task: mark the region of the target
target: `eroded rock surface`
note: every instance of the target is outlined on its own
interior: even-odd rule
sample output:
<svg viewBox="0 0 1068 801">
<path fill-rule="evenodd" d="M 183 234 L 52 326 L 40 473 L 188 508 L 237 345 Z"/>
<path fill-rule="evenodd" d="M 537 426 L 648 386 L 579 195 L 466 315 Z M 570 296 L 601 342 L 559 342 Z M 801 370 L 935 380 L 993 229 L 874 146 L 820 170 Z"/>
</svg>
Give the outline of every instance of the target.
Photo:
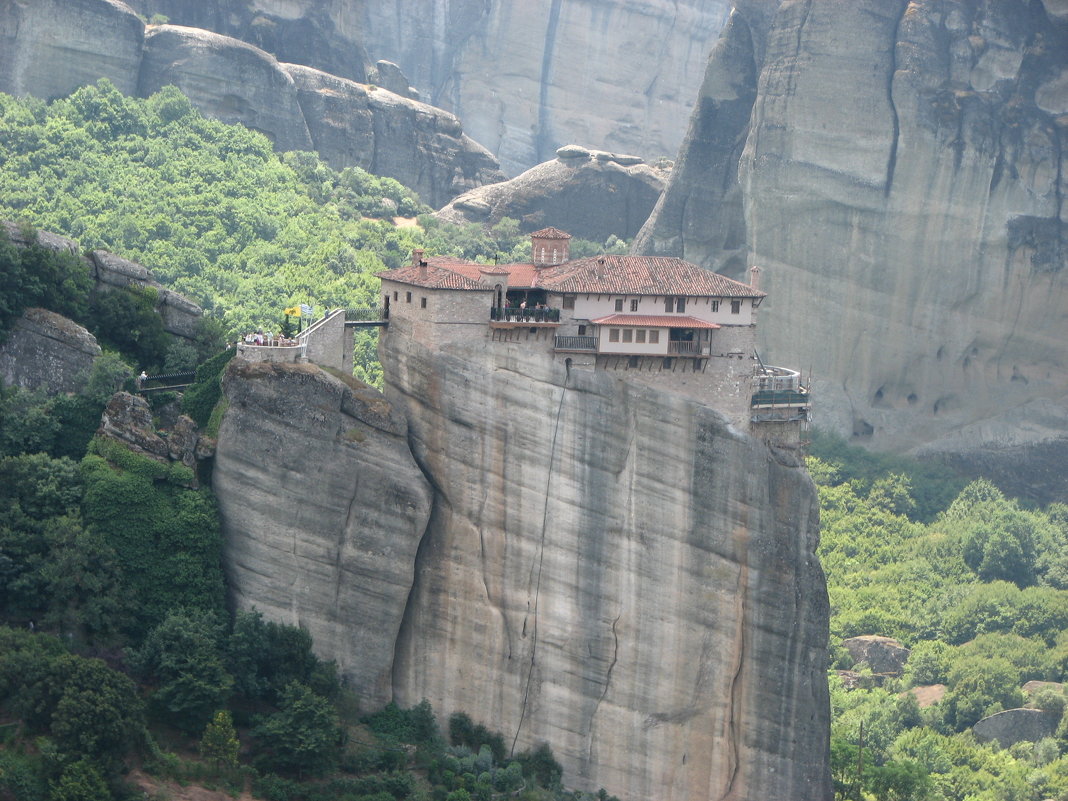
<svg viewBox="0 0 1068 801">
<path fill-rule="evenodd" d="M 413 578 L 416 551 L 425 527 L 430 506 L 430 489 L 406 445 L 406 423 L 377 392 L 350 379 L 348 384 L 311 365 L 251 363 L 235 358 L 225 372 L 224 391 L 229 406 L 220 427 L 212 482 L 218 498 L 225 539 L 225 562 L 232 602 L 239 608 L 257 608 L 270 618 L 307 628 L 321 657 L 334 660 L 369 707 L 385 705 L 392 697 L 393 650 Z"/>
<path fill-rule="evenodd" d="M 416 191 L 425 202 L 437 206 L 473 187 L 502 180 L 504 176 L 491 154 L 464 134 L 459 120 L 450 113 L 378 87 L 356 83 L 311 68 L 288 64 L 283 66 L 294 82 L 315 149 L 336 168 L 359 166 L 375 174 L 392 177 Z"/>
<path fill-rule="evenodd" d="M 458 197 L 436 213 L 437 218 L 457 223 L 475 222 L 492 226 L 505 217 L 519 219 L 522 230 L 529 232 L 548 226 L 561 228 L 580 238 L 603 242 L 613 235 L 627 239 L 633 238 L 650 214 L 666 183 L 668 171 L 650 166 L 637 157 L 592 150 L 576 146 L 567 146 L 557 150 L 557 158 L 539 165 L 508 181 L 481 186 Z"/>
<path fill-rule="evenodd" d="M 365 80 L 361 49 L 341 46 L 357 33 L 340 23 L 357 12 L 352 9 L 326 14 L 321 4 L 260 3 L 258 10 L 249 5 L 180 4 L 186 9 L 175 18 L 242 34 L 248 41 L 201 28 L 170 24 L 146 26 L 118 0 L 75 0 L 75 30 L 65 25 L 72 7 L 64 0 L 0 1 L 0 91 L 46 97 L 62 96 L 101 78 L 108 78 L 125 93 L 146 96 L 169 84 L 178 86 L 204 115 L 229 123 L 240 123 L 266 134 L 278 150 L 318 150 L 323 159 L 338 169 L 355 164 L 412 187 L 427 204 L 437 207 L 470 188 L 505 179 L 494 156 L 466 135 L 454 114 L 391 92 L 314 69 L 281 63 L 276 56 L 338 69 L 343 75 Z M 313 20 L 304 38 L 269 34 L 270 29 L 300 30 L 303 21 Z M 403 83 L 403 76 L 381 63 L 391 85 Z M 326 50 L 308 53 L 312 42 L 322 43 Z M 52 61 L 43 60 L 41 53 L 55 53 Z M 325 20 L 328 15 L 337 25 L 333 28 Z"/>
<path fill-rule="evenodd" d="M 1063 202 L 1068 179 L 1063 162 L 1068 131 L 1068 34 L 1060 2 L 983 5 L 947 0 L 863 0 L 849 4 L 749 0 L 739 4 L 710 62 L 684 148 L 662 202 L 640 238 L 640 252 L 678 255 L 739 277 L 748 263 L 760 264 L 769 298 L 764 356 L 776 363 L 810 364 L 821 424 L 876 447 L 979 457 L 993 447 L 1007 460 L 1038 445 L 1063 449 L 1068 428 L 1068 347 L 1064 335 L 1068 305 L 1068 210 Z M 1063 473 L 1054 495 L 1067 489 Z"/>
<path fill-rule="evenodd" d="M 1019 741 L 1036 742 L 1042 739 L 1053 736 L 1057 728 L 1059 713 L 1053 710 L 1018 708 L 1003 711 L 982 719 L 971 728 L 978 742 L 987 742 L 996 741 L 1003 748 L 1008 748 Z"/>
<path fill-rule="evenodd" d="M 62 316 L 43 309 L 35 308 L 27 310 L 0 344 L 0 381 L 3 385 L 45 390 L 49 394 L 78 391 L 82 389 L 95 360 L 102 352 L 95 337 L 83 327 Z"/>
<path fill-rule="evenodd" d="M 398 324 L 383 335 L 380 346 L 389 399 L 408 416 L 413 453 L 435 487 L 434 504 L 416 565 L 416 579 L 396 651 L 392 682 L 398 702 L 407 706 L 427 697 L 442 717 L 459 710 L 502 730 L 518 751 L 547 740 L 564 768 L 564 784 L 593 791 L 602 786 L 623 799 L 830 799 L 827 742 L 829 716 L 825 670 L 828 605 L 822 574 L 814 553 L 818 531 L 816 495 L 796 452 L 775 450 L 732 429 L 714 410 L 678 395 L 591 372 L 570 371 L 511 342 L 435 349 L 416 342 Z"/>
<path fill-rule="evenodd" d="M 909 649 L 905 648 L 895 639 L 876 635 L 864 635 L 845 639 L 842 643 L 855 663 L 866 663 L 873 673 L 898 676 L 902 674 L 910 653 Z"/>
<path fill-rule="evenodd" d="M 29 94 L 48 99 L 67 95 L 75 88 L 107 78 L 124 94 L 132 95 L 136 91 L 144 31 L 144 25 L 127 5 L 114 0 L 0 0 L 0 91 L 15 95 Z"/>
</svg>

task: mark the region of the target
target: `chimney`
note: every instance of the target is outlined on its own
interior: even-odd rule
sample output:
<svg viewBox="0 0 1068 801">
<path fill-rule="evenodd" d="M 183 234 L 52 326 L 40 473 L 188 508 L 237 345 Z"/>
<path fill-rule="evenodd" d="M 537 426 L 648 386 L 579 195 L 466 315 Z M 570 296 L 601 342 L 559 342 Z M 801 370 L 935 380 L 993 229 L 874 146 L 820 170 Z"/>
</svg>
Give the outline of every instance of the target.
<svg viewBox="0 0 1068 801">
<path fill-rule="evenodd" d="M 750 285 L 753 289 L 760 290 L 760 278 L 761 268 L 756 265 L 752 265 L 750 269 Z"/>
<path fill-rule="evenodd" d="M 424 250 L 420 248 L 417 248 L 412 250 L 412 257 L 411 266 L 421 266 L 426 264 L 423 260 Z"/>
</svg>

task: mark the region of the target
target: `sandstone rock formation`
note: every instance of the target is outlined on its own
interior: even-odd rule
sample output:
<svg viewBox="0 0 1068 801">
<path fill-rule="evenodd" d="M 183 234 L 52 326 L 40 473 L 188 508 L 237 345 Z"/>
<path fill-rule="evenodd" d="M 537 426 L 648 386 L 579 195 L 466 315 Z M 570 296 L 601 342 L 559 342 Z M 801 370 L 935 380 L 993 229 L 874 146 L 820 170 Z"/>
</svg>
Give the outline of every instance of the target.
<svg viewBox="0 0 1068 801">
<path fill-rule="evenodd" d="M 428 101 L 460 115 L 471 135 L 495 154 L 508 174 L 515 174 L 551 158 L 555 149 L 571 141 L 587 142 L 607 150 L 640 154 L 649 159 L 675 154 L 707 55 L 726 16 L 727 0 L 643 0 L 605 3 L 595 0 L 543 3 L 516 3 L 499 0 L 453 0 L 449 1 L 367 0 L 363 4 L 363 44 L 374 56 L 396 62 Z"/>
<path fill-rule="evenodd" d="M 173 335 L 191 339 L 195 337 L 203 311 L 198 305 L 184 296 L 164 287 L 155 280 L 151 270 L 140 264 L 102 250 L 92 251 L 88 256 L 82 255 L 78 243 L 74 240 L 47 231 L 28 231 L 10 221 L 0 221 L 0 226 L 10 241 L 17 246 L 26 247 L 36 244 L 53 251 L 71 253 L 81 258 L 94 281 L 93 292 L 105 292 L 113 289 L 134 286 L 153 290 L 157 296 L 156 309 L 161 316 L 165 330 Z M 67 320 L 65 326 L 76 325 Z"/>
<path fill-rule="evenodd" d="M 94 336 L 83 327 L 62 316 L 43 309 L 34 308 L 27 310 L 0 344 L 0 381 L 3 385 L 45 390 L 49 394 L 79 391 L 84 385 L 95 359 L 102 352 Z"/>
<path fill-rule="evenodd" d="M 896 639 L 875 635 L 865 635 L 844 639 L 842 643 L 855 663 L 866 663 L 873 673 L 898 676 L 902 674 L 910 653 L 909 649 L 904 648 Z"/>
<path fill-rule="evenodd" d="M 495 158 L 466 135 L 454 115 L 422 103 L 312 69 L 282 64 L 270 53 L 244 41 L 202 29 L 167 24 L 146 26 L 119 0 L 76 0 L 75 31 L 55 22 L 69 18 L 66 0 L 0 0 L 0 91 L 48 98 L 65 95 L 88 83 L 107 77 L 125 93 L 147 95 L 169 84 L 177 85 L 205 115 L 230 123 L 240 123 L 265 133 L 279 150 L 318 149 L 323 159 L 339 169 L 355 164 L 397 180 L 418 192 L 424 201 L 436 207 L 474 186 L 505 179 Z M 187 15 L 214 21 L 227 30 L 236 17 L 206 3 L 202 12 Z M 271 4 L 275 11 L 299 28 L 300 8 L 287 17 L 286 4 Z M 364 72 L 349 61 L 355 51 L 349 48 L 344 72 L 363 79 Z M 242 31 L 263 31 L 255 16 Z M 40 56 L 53 50 L 58 69 Z M 305 4 L 304 11 L 317 15 L 319 4 Z M 289 53 L 288 47 L 277 47 L 275 53 Z M 339 49 L 344 38 L 330 39 Z"/>
<path fill-rule="evenodd" d="M 429 524 L 418 552 L 415 581 L 397 646 L 392 678 L 397 701 L 406 706 L 427 697 L 441 716 L 460 710 L 503 731 L 518 751 L 547 740 L 564 767 L 564 784 L 593 791 L 602 786 L 623 799 L 830 799 L 827 765 L 828 704 L 824 669 L 828 604 L 816 554 L 816 498 L 797 452 L 774 449 L 731 428 L 714 410 L 669 391 L 621 381 L 604 372 L 568 371 L 514 342 L 433 348 L 394 321 L 379 342 L 388 398 L 407 415 L 412 452 L 436 489 Z"/>
<path fill-rule="evenodd" d="M 425 202 L 438 206 L 468 189 L 504 179 L 496 161 L 483 147 L 465 135 L 459 120 L 452 114 L 380 88 L 356 83 L 311 68 L 289 64 L 282 65 L 295 84 L 314 148 L 336 168 L 359 166 L 375 174 L 393 177 L 417 192 Z"/>
<path fill-rule="evenodd" d="M 1059 715 L 1056 711 L 1024 708 L 1017 708 L 1003 711 L 982 719 L 971 728 L 978 742 L 997 741 L 1001 748 L 1007 748 L 1020 741 L 1036 742 L 1044 738 L 1053 736 L 1057 728 Z"/>
<path fill-rule="evenodd" d="M 138 91 L 141 96 L 151 95 L 167 85 L 175 85 L 207 116 L 229 123 L 240 123 L 266 134 L 279 150 L 311 150 L 312 144 L 292 79 L 269 53 L 235 39 L 200 29 L 169 25 L 150 28 L 145 37 L 144 57 L 140 69 Z"/>
<path fill-rule="evenodd" d="M 499 0 L 329 0 L 323 3 L 306 0 L 130 0 L 130 5 L 147 17 L 161 12 L 174 23 L 204 28 L 254 44 L 283 61 L 310 66 L 351 80 L 374 83 L 405 96 L 409 79 L 428 102 L 457 114 L 475 139 L 488 147 L 513 175 L 550 158 L 554 149 L 570 141 L 591 142 L 604 149 L 639 153 L 648 159 L 673 155 L 680 144 L 707 54 L 727 15 L 728 0 L 638 0 L 631 2 L 516 3 Z M 374 58 L 397 64 L 407 77 L 402 88 L 391 71 Z"/>
<path fill-rule="evenodd" d="M 223 379 L 228 408 L 220 427 L 212 483 L 218 499 L 225 537 L 225 562 L 232 601 L 239 608 L 257 608 L 270 618 L 307 628 L 321 657 L 334 659 L 370 708 L 391 701 L 393 652 L 413 577 L 416 555 L 430 507 L 430 488 L 407 450 L 405 421 L 377 392 L 354 381 L 334 378 L 313 365 L 251 363 L 234 358 Z"/>
<path fill-rule="evenodd" d="M 151 409 L 144 398 L 122 391 L 114 394 L 106 405 L 97 434 L 117 441 L 137 453 L 164 462 L 170 459 L 170 450 L 167 440 L 159 436 L 155 428 Z"/>
<path fill-rule="evenodd" d="M 575 236 L 602 243 L 612 235 L 627 239 L 634 237 L 650 214 L 666 183 L 667 171 L 648 166 L 640 158 L 590 150 L 575 145 L 558 149 L 556 159 L 536 166 L 509 181 L 481 186 L 456 198 L 435 214 L 440 219 L 460 223 L 476 222 L 492 226 L 506 216 L 520 220 L 522 230 L 529 232 L 547 226 L 565 229 Z"/>
<path fill-rule="evenodd" d="M 15 95 L 35 95 L 46 99 L 68 94 L 76 87 L 107 78 L 124 94 L 133 95 L 136 89 L 144 32 L 143 24 L 128 6 L 117 0 L 30 0 L 0 0 L 0 91 Z"/>
<path fill-rule="evenodd" d="M 877 447 L 975 455 L 995 447 L 1002 465 L 1039 444 L 1057 453 L 1068 430 L 1068 346 L 1063 335 L 1068 307 L 1068 210 L 1063 203 L 1068 177 L 1063 167 L 1068 131 L 1068 35 L 1061 3 L 974 4 L 947 0 L 866 0 L 845 4 L 747 0 L 739 3 L 708 67 L 691 128 L 668 190 L 637 244 L 639 252 L 676 254 L 737 276 L 747 263 L 760 264 L 771 299 L 764 334 L 768 359 L 810 365 L 819 407 L 817 422 Z"/>
</svg>

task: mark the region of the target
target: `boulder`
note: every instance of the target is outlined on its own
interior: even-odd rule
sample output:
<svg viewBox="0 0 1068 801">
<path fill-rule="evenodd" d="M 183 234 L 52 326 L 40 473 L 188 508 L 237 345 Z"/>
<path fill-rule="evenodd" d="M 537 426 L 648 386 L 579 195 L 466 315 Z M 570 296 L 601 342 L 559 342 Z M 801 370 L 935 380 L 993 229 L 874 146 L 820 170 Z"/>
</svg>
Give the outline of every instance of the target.
<svg viewBox="0 0 1068 801">
<path fill-rule="evenodd" d="M 910 653 L 909 649 L 903 648 L 897 640 L 887 637 L 875 635 L 865 635 L 845 639 L 841 642 L 856 663 L 866 663 L 873 673 L 898 676 L 902 674 Z"/>
<path fill-rule="evenodd" d="M 548 226 L 565 229 L 574 236 L 603 243 L 612 235 L 622 238 L 631 238 L 636 234 L 652 210 L 666 183 L 667 172 L 645 164 L 639 157 L 614 154 L 571 145 L 558 149 L 556 159 L 537 166 L 508 181 L 482 186 L 461 195 L 435 214 L 440 219 L 456 223 L 478 222 L 491 227 L 505 217 L 519 219 L 523 230 L 529 232 Z"/>
<path fill-rule="evenodd" d="M 238 40 L 200 29 L 173 25 L 164 25 L 149 29 L 145 36 L 144 53 L 137 91 L 142 96 L 149 95 L 168 85 L 176 85 L 204 115 L 229 123 L 240 123 L 267 135 L 278 150 L 310 150 L 313 146 L 292 79 L 273 56 L 258 48 Z"/>
<path fill-rule="evenodd" d="M 83 327 L 62 316 L 43 309 L 35 308 L 27 310 L 0 344 L 0 381 L 3 385 L 45 390 L 49 394 L 78 391 L 83 388 L 95 360 L 102 352 L 94 336 Z"/>
<path fill-rule="evenodd" d="M 398 65 L 386 60 L 380 60 L 376 63 L 374 72 L 368 76 L 368 82 L 376 85 L 400 96 L 416 100 L 420 100 L 419 93 L 410 86 L 407 78 L 403 73 Z"/>
<path fill-rule="evenodd" d="M 134 452 L 162 462 L 170 462 L 170 448 L 167 441 L 158 434 L 155 428 L 151 409 L 144 398 L 124 391 L 114 394 L 106 406 L 97 435 L 116 440 Z"/>
<path fill-rule="evenodd" d="M 144 24 L 125 3 L 110 0 L 0 0 L 0 91 L 14 95 L 31 95 L 47 99 L 66 96 L 79 87 L 107 78 L 124 94 L 135 95 L 142 53 Z"/>
<path fill-rule="evenodd" d="M 976 723 L 971 730 L 979 742 L 987 742 L 996 741 L 1003 749 L 1021 741 L 1036 742 L 1044 738 L 1054 736 L 1059 719 L 1059 712 L 1025 708 L 1019 708 L 1004 711 L 984 718 Z"/>
</svg>

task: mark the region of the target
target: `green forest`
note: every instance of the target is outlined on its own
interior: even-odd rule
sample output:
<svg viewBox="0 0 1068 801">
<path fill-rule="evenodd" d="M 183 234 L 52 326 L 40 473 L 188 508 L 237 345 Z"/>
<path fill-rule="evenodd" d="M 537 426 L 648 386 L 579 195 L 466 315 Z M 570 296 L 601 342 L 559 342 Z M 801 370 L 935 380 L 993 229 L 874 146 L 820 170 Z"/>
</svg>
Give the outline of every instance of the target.
<svg viewBox="0 0 1068 801">
<path fill-rule="evenodd" d="M 357 169 L 334 171 L 310 153 L 276 154 L 261 134 L 206 120 L 173 88 L 136 101 L 103 82 L 51 103 L 0 95 L 0 218 L 75 238 L 84 249 L 104 248 L 147 265 L 161 283 L 194 298 L 208 313 L 196 340 L 177 340 L 163 330 L 152 291 L 94 292 L 83 260 L 38 246 L 16 247 L 0 235 L 0 339 L 27 306 L 44 306 L 85 324 L 105 347 L 80 392 L 53 396 L 14 387 L 0 388 L 0 801 L 96 801 L 142 798 L 133 773 L 278 801 L 608 799 L 610 787 L 595 796 L 566 792 L 550 744 L 512 755 L 492 723 L 455 715 L 440 728 L 430 707 L 362 709 L 332 664 L 318 659 L 306 631 L 225 609 L 220 526 L 208 474 L 142 457 L 94 433 L 113 391 L 130 387 L 137 370 L 197 370 L 196 382 L 179 401 L 172 395 L 153 399 L 157 414 L 175 402 L 211 434 L 221 412 L 219 377 L 229 357 L 222 343 L 248 330 L 282 326 L 282 309 L 302 302 L 321 308 L 377 304 L 376 271 L 405 263 L 412 248 L 469 258 L 529 258 L 529 245 L 511 219 L 490 230 L 439 224 L 409 189 Z M 816 432 L 809 449 L 809 469 L 819 492 L 822 520 L 820 553 L 831 602 L 830 688 L 832 773 L 838 801 L 1068 801 L 1068 721 L 1061 684 L 1068 676 L 1068 505 L 1033 508 L 1005 495 L 987 480 L 969 481 L 935 464 L 875 455 Z M 1051 736 L 1005 748 L 977 741 L 970 727 L 989 714 L 1025 705 L 1049 711 Z M 912 651 L 901 676 L 878 675 L 843 648 L 844 639 L 870 633 L 892 637 Z M 380 382 L 372 334 L 357 341 L 357 377 Z M 614 241 L 573 244 L 576 255 L 626 247 Z M 921 706 L 914 689 L 943 685 L 941 701 Z"/>
</svg>

